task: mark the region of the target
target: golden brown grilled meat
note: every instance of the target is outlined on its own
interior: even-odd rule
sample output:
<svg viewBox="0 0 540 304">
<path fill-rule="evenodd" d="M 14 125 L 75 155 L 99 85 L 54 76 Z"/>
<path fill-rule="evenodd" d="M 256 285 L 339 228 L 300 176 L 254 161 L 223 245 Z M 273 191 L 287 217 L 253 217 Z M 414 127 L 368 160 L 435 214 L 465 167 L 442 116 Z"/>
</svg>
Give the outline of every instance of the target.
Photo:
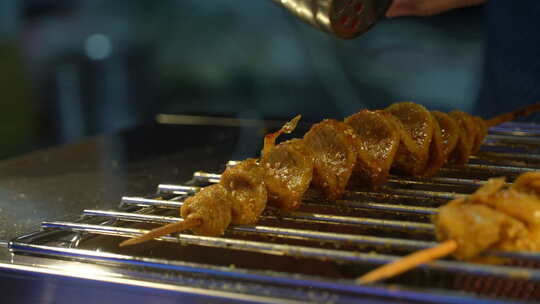
<svg viewBox="0 0 540 304">
<path fill-rule="evenodd" d="M 258 164 L 256 159 L 246 159 L 235 166 L 227 169 L 221 176 L 220 184 L 226 189 L 231 199 L 232 207 L 232 218 L 231 223 L 238 225 L 251 225 L 256 223 L 266 206 L 267 198 L 267 194 L 266 185 L 264 181 L 264 168 Z"/>
<path fill-rule="evenodd" d="M 272 148 L 262 156 L 261 163 L 265 172 L 265 181 L 268 193 L 268 204 L 275 206 L 283 210 L 293 210 L 299 208 L 303 194 L 308 188 L 311 182 L 313 174 L 313 159 L 310 151 L 301 139 L 293 139 L 281 143 Z"/>
<path fill-rule="evenodd" d="M 474 119 L 469 115 L 461 111 L 453 111 L 448 115 L 455 120 L 458 125 L 459 131 L 458 141 L 456 146 L 454 150 L 451 154 L 449 160 L 450 161 L 458 165 L 462 165 L 467 162 L 473 150 L 476 136 L 476 129 Z"/>
<path fill-rule="evenodd" d="M 421 175 L 426 167 L 429 157 L 429 152 L 434 130 L 434 120 L 427 109 L 420 105 L 410 102 L 394 103 L 384 110 L 401 122 L 402 127 L 399 128 L 401 142 L 392 165 L 398 171 L 411 176 L 417 176 Z"/>
<path fill-rule="evenodd" d="M 482 118 L 475 116 L 473 116 L 474 123 L 477 130 L 476 129 L 476 134 L 474 143 L 472 151 L 472 154 L 478 153 L 482 144 L 483 144 L 488 132 L 488 127 L 486 123 Z"/>
<path fill-rule="evenodd" d="M 523 193 L 534 194 L 540 197 L 540 172 L 528 172 L 520 175 L 515 181 L 512 186 L 512 188 Z"/>
<path fill-rule="evenodd" d="M 400 143 L 400 135 L 394 121 L 389 118 L 390 114 L 382 111 L 375 111 L 363 110 L 346 118 L 345 123 L 351 126 L 357 135 L 357 158 L 354 173 L 362 183 L 372 186 L 377 186 L 385 183 L 388 177 L 391 166 Z"/>
<path fill-rule="evenodd" d="M 432 119 L 433 127 L 433 133 L 431 143 L 430 143 L 428 160 L 424 169 L 420 174 L 421 176 L 426 177 L 430 177 L 436 174 L 439 169 L 445 164 L 446 160 L 444 149 L 444 143 L 441 130 L 437 119 L 430 113 Z"/>
<path fill-rule="evenodd" d="M 526 173 L 519 177 L 515 184 L 511 187 L 506 186 L 503 178 L 491 179 L 473 194 L 466 198 L 459 198 L 440 208 L 438 215 L 433 219 L 437 229 L 437 238 L 442 241 L 452 239 L 458 243 L 458 249 L 454 254 L 455 258 L 467 260 L 477 258 L 480 253 L 488 249 L 499 250 L 540 251 L 540 199 L 536 193 L 539 189 L 540 173 Z"/>
<path fill-rule="evenodd" d="M 313 175 L 312 184 L 317 188 L 322 190 L 328 200 L 334 200 L 340 198 L 344 192 L 356 162 L 357 156 L 356 149 L 357 145 L 357 137 L 354 130 L 346 124 L 332 119 L 327 119 L 313 126 L 305 135 L 303 139 L 306 146 L 311 152 L 313 159 Z"/>
<path fill-rule="evenodd" d="M 518 221 L 504 214 L 486 206 L 477 204 L 467 204 L 462 201 L 455 201 L 441 208 L 439 213 L 435 221 L 437 228 L 437 237 L 440 241 L 452 239 L 458 243 L 458 248 L 453 255 L 457 258 L 463 260 L 469 260 L 475 258 L 484 251 L 491 248 L 500 241 L 502 236 L 506 239 L 517 238 L 521 238 L 526 236 L 526 229 L 524 225 Z"/>
<path fill-rule="evenodd" d="M 225 230 L 231 222 L 231 211 L 232 207 L 231 200 L 227 191 L 221 184 L 216 184 L 202 188 L 196 195 L 187 198 L 181 208 L 181 215 L 184 220 L 199 220 L 201 224 L 190 229 L 196 234 L 208 236 L 218 236 L 223 234 Z"/>
<path fill-rule="evenodd" d="M 448 159 L 450 154 L 456 146 L 458 140 L 459 132 L 459 128 L 455 120 L 445 113 L 437 111 L 432 111 L 431 114 L 437 121 L 440 127 L 443 146 L 443 155 L 445 164 Z"/>
</svg>

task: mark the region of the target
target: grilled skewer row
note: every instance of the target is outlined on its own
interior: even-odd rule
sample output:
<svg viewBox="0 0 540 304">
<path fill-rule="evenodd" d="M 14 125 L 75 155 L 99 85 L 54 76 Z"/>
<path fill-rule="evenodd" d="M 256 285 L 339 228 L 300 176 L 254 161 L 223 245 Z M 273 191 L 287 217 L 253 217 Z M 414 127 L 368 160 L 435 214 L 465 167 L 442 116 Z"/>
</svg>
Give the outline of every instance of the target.
<svg viewBox="0 0 540 304">
<path fill-rule="evenodd" d="M 422 106 L 411 102 L 395 103 L 382 111 L 363 110 L 347 118 L 342 122 L 332 119 L 327 119 L 312 126 L 302 139 L 294 139 L 274 144 L 279 134 L 292 132 L 301 116 L 298 116 L 277 132 L 266 135 L 260 160 L 248 159 L 231 168 L 227 168 L 221 178 L 220 183 L 202 188 L 200 192 L 186 199 L 181 209 L 183 221 L 166 225 L 153 230 L 145 235 L 125 241 L 121 246 L 139 243 L 168 233 L 190 229 L 197 234 L 212 236 L 222 235 L 229 224 L 244 225 L 255 224 L 268 203 L 282 210 L 293 210 L 299 207 L 303 196 L 310 185 L 320 190 L 327 199 L 334 200 L 342 196 L 351 177 L 364 185 L 377 186 L 387 181 L 390 169 L 405 175 L 429 177 L 449 161 L 458 164 L 465 164 L 472 153 L 478 151 L 486 135 L 490 122 L 460 111 L 454 111 L 447 114 L 435 111 L 430 112 Z M 507 119 L 516 117 L 505 113 Z"/>
</svg>

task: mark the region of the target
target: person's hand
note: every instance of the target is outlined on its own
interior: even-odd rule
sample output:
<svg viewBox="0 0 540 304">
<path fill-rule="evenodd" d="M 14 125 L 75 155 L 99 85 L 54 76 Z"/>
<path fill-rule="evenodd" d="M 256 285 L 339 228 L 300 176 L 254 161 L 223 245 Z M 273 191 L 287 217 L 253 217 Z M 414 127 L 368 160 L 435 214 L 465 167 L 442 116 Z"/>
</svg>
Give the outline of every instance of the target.
<svg viewBox="0 0 540 304">
<path fill-rule="evenodd" d="M 402 16 L 424 16 L 433 15 L 454 9 L 482 4 L 488 0 L 394 0 L 391 6 L 385 15 L 390 18 Z"/>
</svg>

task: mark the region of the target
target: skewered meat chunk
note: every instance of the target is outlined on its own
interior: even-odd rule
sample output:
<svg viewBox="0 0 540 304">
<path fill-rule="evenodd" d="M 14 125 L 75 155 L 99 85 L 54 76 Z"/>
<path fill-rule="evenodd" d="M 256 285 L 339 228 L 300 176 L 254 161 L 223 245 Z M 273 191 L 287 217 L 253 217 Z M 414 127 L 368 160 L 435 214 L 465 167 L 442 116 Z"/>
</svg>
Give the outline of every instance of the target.
<svg viewBox="0 0 540 304">
<path fill-rule="evenodd" d="M 523 193 L 534 194 L 540 198 L 540 172 L 528 172 L 520 175 L 515 181 L 512 186 L 512 188 Z"/>
<path fill-rule="evenodd" d="M 388 177 L 391 166 L 400 143 L 400 137 L 394 121 L 389 118 L 390 114 L 382 111 L 375 111 L 363 110 L 346 118 L 345 123 L 352 127 L 357 135 L 357 158 L 354 170 L 354 176 L 361 182 L 373 186 L 377 186 L 385 183 Z"/>
<path fill-rule="evenodd" d="M 298 115 L 291 120 L 285 123 L 278 131 L 271 133 L 265 135 L 263 148 L 261 152 L 261 157 L 263 157 L 271 151 L 276 145 L 276 141 L 279 136 L 284 133 L 289 134 L 295 130 L 298 123 L 302 116 Z"/>
<path fill-rule="evenodd" d="M 537 193 L 540 188 L 540 172 L 534 173 L 530 172 L 521 175 L 511 187 L 507 187 L 503 178 L 490 179 L 487 183 L 470 196 L 456 199 L 439 209 L 438 213 L 433 219 L 436 229 L 436 235 L 441 243 L 437 246 L 421 250 L 371 271 L 358 278 L 357 282 L 364 284 L 371 283 L 397 275 L 422 264 L 428 263 L 452 253 L 457 259 L 499 263 L 505 260 L 497 257 L 480 256 L 483 251 L 490 249 L 509 251 L 540 251 L 540 198 Z"/>
<path fill-rule="evenodd" d="M 458 244 L 458 249 L 454 254 L 455 258 L 467 260 L 475 258 L 483 251 L 489 249 L 501 250 L 540 251 L 540 199 L 536 193 L 540 179 L 540 173 L 528 173 L 521 176 L 512 187 L 508 188 L 502 178 L 492 179 L 473 194 L 466 198 L 457 199 L 439 209 L 438 215 L 433 219 L 437 229 L 437 238 L 442 241 L 450 239 L 455 240 Z"/>
<path fill-rule="evenodd" d="M 423 171 L 420 175 L 424 177 L 430 177 L 436 174 L 439 169 L 445 164 L 446 160 L 444 152 L 444 144 L 441 130 L 438 122 L 436 118 L 430 113 L 431 118 L 432 116 L 433 128 L 433 134 L 431 142 L 429 148 L 429 155 L 428 160 L 426 166 Z"/>
<path fill-rule="evenodd" d="M 463 200 L 459 200 L 448 204 L 440 209 L 435 221 L 437 228 L 437 238 L 442 241 L 450 239 L 455 240 L 458 244 L 458 248 L 454 253 L 455 257 L 462 260 L 467 260 L 477 257 L 480 253 L 489 248 L 501 240 L 501 236 L 507 239 L 513 238 L 517 238 L 526 236 L 526 229 L 524 225 L 508 216 L 489 207 L 477 204 L 468 204 Z"/>
<path fill-rule="evenodd" d="M 265 181 L 268 193 L 268 204 L 272 205 L 284 210 L 293 210 L 299 208 L 303 194 L 308 188 L 311 182 L 313 174 L 313 160 L 311 152 L 305 145 L 303 140 L 299 139 L 293 139 L 281 143 L 271 149 L 263 155 L 261 162 L 265 172 Z"/>
<path fill-rule="evenodd" d="M 231 223 L 238 225 L 251 225 L 255 224 L 266 206 L 267 198 L 267 194 L 266 185 L 264 181 L 264 169 L 258 163 L 256 159 L 246 159 L 235 166 L 227 169 L 221 176 L 220 184 L 226 189 L 231 199 L 232 207 L 232 218 Z"/>
<path fill-rule="evenodd" d="M 306 146 L 311 152 L 313 159 L 313 177 L 312 182 L 315 187 L 322 190 L 326 197 L 330 200 L 338 199 L 344 192 L 356 162 L 357 154 L 356 156 L 357 137 L 354 130 L 346 124 L 332 119 L 327 119 L 313 126 L 305 135 L 303 139 Z"/>
<path fill-rule="evenodd" d="M 497 179 L 491 179 L 489 183 L 488 183 L 470 196 L 471 203 L 479 204 L 483 204 L 508 215 L 520 221 L 528 227 L 540 226 L 540 214 L 537 212 L 540 211 L 540 203 L 537 197 L 531 195 L 517 190 L 513 187 L 509 189 L 504 189 L 504 178 L 499 178 Z"/>
<path fill-rule="evenodd" d="M 473 118 L 468 114 L 461 111 L 452 111 L 449 115 L 455 120 L 458 125 L 459 131 L 458 141 L 456 146 L 454 150 L 451 154 L 449 160 L 454 163 L 458 165 L 462 165 L 466 163 L 474 148 L 474 143 L 476 135 L 476 129 L 474 125 L 475 124 Z"/>
<path fill-rule="evenodd" d="M 473 154 L 477 153 L 480 149 L 481 145 L 483 144 L 484 140 L 487 135 L 488 131 L 488 127 L 486 123 L 482 118 L 475 116 L 473 116 L 474 123 L 476 127 L 477 131 L 472 151 Z"/>
<path fill-rule="evenodd" d="M 400 144 L 393 165 L 396 170 L 411 176 L 417 176 L 421 175 L 428 162 L 429 152 L 434 130 L 434 120 L 427 109 L 420 105 L 410 102 L 394 103 L 385 110 L 399 120 L 402 126 L 400 129 Z"/>
<path fill-rule="evenodd" d="M 459 131 L 457 123 L 448 114 L 438 111 L 432 111 L 431 113 L 433 117 L 437 120 L 441 131 L 442 142 L 443 146 L 443 155 L 445 164 L 450 154 L 454 149 L 457 143 L 458 139 Z"/>
<path fill-rule="evenodd" d="M 232 207 L 231 200 L 227 191 L 221 184 L 216 184 L 202 188 L 196 195 L 187 198 L 181 208 L 181 216 L 186 221 L 200 221 L 199 225 L 190 229 L 196 234 L 208 236 L 218 236 L 223 234 L 225 230 L 231 222 L 231 209 Z"/>
</svg>

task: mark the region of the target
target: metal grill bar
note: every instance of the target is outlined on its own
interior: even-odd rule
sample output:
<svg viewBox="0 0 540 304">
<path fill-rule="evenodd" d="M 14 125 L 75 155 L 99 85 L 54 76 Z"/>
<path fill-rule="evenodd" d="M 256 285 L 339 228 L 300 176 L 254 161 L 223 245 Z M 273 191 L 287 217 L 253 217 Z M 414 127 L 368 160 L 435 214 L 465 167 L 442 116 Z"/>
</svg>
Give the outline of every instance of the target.
<svg viewBox="0 0 540 304">
<path fill-rule="evenodd" d="M 334 202 L 322 202 L 314 198 L 313 199 L 307 198 L 303 201 L 303 205 L 312 206 L 324 206 L 343 207 L 347 207 L 357 209 L 367 209 L 371 210 L 391 212 L 396 213 L 407 213 L 416 214 L 431 215 L 437 213 L 437 208 L 414 206 L 403 205 L 384 203 L 378 203 L 367 201 L 338 200 Z"/>
<path fill-rule="evenodd" d="M 485 184 L 486 180 L 472 179 L 461 178 L 439 177 L 434 177 L 427 179 L 423 179 L 407 178 L 405 179 L 395 175 L 391 175 L 388 181 L 392 183 L 407 185 L 411 184 L 418 185 L 430 185 L 434 186 L 443 184 L 446 185 L 472 186 L 479 186 Z"/>
<path fill-rule="evenodd" d="M 339 200 L 335 202 L 322 202 L 314 198 L 306 198 L 303 203 L 308 206 L 320 206 L 343 207 L 347 207 L 357 209 L 366 209 L 391 212 L 407 213 L 416 214 L 431 215 L 436 213 L 437 208 L 402 205 L 386 203 L 380 203 L 365 201 Z M 121 203 L 125 205 L 154 206 L 164 208 L 178 208 L 182 206 L 184 202 L 180 201 L 157 200 L 140 197 L 122 197 Z"/>
<path fill-rule="evenodd" d="M 484 151 L 479 153 L 476 155 L 471 155 L 470 158 L 472 160 L 482 160 L 496 158 L 494 159 L 499 159 L 518 160 L 526 162 L 540 162 L 540 155 L 536 154 L 513 153 L 509 153 L 493 152 Z"/>
<path fill-rule="evenodd" d="M 502 166 L 479 164 L 473 164 L 469 163 L 461 167 L 444 167 L 438 170 L 442 173 L 455 172 L 463 173 L 464 171 L 468 171 L 481 172 L 488 173 L 494 176 L 516 175 L 519 174 L 531 171 L 538 170 L 537 168 L 522 167 L 506 166 Z"/>
<path fill-rule="evenodd" d="M 230 232 L 257 233 L 255 234 L 277 236 L 281 237 L 310 239 L 317 241 L 335 241 L 344 242 L 350 244 L 366 246 L 388 246 L 396 249 L 417 250 L 432 247 L 438 243 L 433 242 L 377 237 L 357 235 L 341 233 L 332 233 L 301 229 L 294 229 L 274 227 L 260 225 L 254 226 L 235 226 L 231 225 L 228 230 Z M 112 217 L 117 219 L 141 222 L 169 223 L 182 221 L 182 218 L 176 217 L 150 215 L 124 212 L 95 210 L 84 210 L 83 214 L 91 216 Z"/>
<path fill-rule="evenodd" d="M 291 212 L 278 217 L 268 216 L 265 218 L 273 218 L 277 220 L 305 221 L 310 222 L 325 222 L 327 223 L 345 225 L 343 224 L 375 227 L 382 228 L 391 228 L 398 229 L 402 231 L 417 232 L 430 232 L 434 231 L 434 226 L 431 224 L 411 222 L 390 220 L 366 218 L 329 215 L 312 213 L 296 212 Z"/>
<path fill-rule="evenodd" d="M 475 179 L 458 178 L 442 177 L 435 177 L 427 179 L 419 179 L 415 178 L 407 177 L 406 178 L 393 175 L 389 178 L 389 182 L 400 184 L 413 184 L 434 185 L 443 184 L 456 185 L 477 186 L 486 182 Z M 202 171 L 198 171 L 193 174 L 193 178 L 196 182 L 203 183 L 217 183 L 221 178 L 221 174 L 210 173 Z M 232 162 L 229 162 L 229 167 L 239 163 L 236 161 Z"/>
<path fill-rule="evenodd" d="M 186 195 L 190 195 L 195 193 L 199 191 L 201 187 L 191 186 L 176 185 L 164 184 L 160 184 L 158 187 L 158 193 L 161 194 L 169 194 Z"/>
<path fill-rule="evenodd" d="M 262 216 L 261 219 L 272 219 L 281 220 L 285 219 L 294 221 L 319 222 L 325 222 L 333 224 L 340 224 L 359 225 L 383 228 L 395 228 L 404 231 L 418 231 L 429 232 L 435 230 L 432 224 L 421 223 L 402 221 L 388 220 L 367 218 L 330 215 L 324 214 L 300 212 L 289 212 L 279 216 L 267 215 Z M 172 203 L 167 201 L 157 200 L 148 200 L 146 205 L 159 207 L 162 206 L 169 207 L 173 205 L 176 207 L 181 207 L 183 202 L 176 202 Z M 128 198 L 122 201 L 126 204 L 145 205 L 145 200 L 141 198 Z"/>
<path fill-rule="evenodd" d="M 436 191 L 431 191 L 410 189 L 390 188 L 385 188 L 378 192 L 372 191 L 350 191 L 350 193 L 359 194 L 370 195 L 374 193 L 386 193 L 399 196 L 403 196 L 424 197 L 429 198 L 450 200 L 466 194 L 459 194 L 454 192 Z"/>
<path fill-rule="evenodd" d="M 178 234 L 178 237 L 164 236 L 156 239 L 171 242 L 179 242 L 187 244 L 248 251 L 277 255 L 285 255 L 304 258 L 314 258 L 324 260 L 333 260 L 345 262 L 364 262 L 373 259 L 373 255 L 367 255 L 355 252 L 341 251 L 329 249 L 324 249 L 300 246 L 269 243 L 232 239 L 221 237 L 213 237 L 199 236 L 188 234 Z M 148 230 L 120 227 L 63 222 L 44 222 L 41 228 L 48 229 L 56 229 L 90 233 L 129 237 L 140 235 L 148 232 Z"/>
<path fill-rule="evenodd" d="M 161 200 L 150 199 L 139 197 L 122 197 L 121 202 L 122 204 L 127 205 L 150 206 L 164 207 L 173 208 L 178 208 L 182 206 L 183 202 L 179 201 Z"/>
<path fill-rule="evenodd" d="M 439 243 L 433 242 L 417 240 L 396 239 L 396 238 L 356 235 L 341 233 L 332 233 L 301 229 L 296 229 L 273 227 L 260 225 L 254 226 L 237 226 L 231 225 L 228 230 L 231 232 L 243 232 L 284 237 L 293 237 L 307 239 L 312 239 L 316 241 L 337 241 L 364 246 L 383 246 L 394 249 L 409 250 L 418 250 L 433 247 Z M 118 219 L 139 222 L 169 223 L 183 221 L 181 217 L 161 216 L 115 211 L 93 210 L 84 210 L 82 214 L 90 216 L 110 217 Z M 517 259 L 540 261 L 540 255 L 536 253 L 524 252 L 506 252 L 492 251 L 485 254 L 488 256 L 494 256 Z"/>
<path fill-rule="evenodd" d="M 498 301 L 459 294 L 454 294 L 446 292 L 434 294 L 412 289 L 408 289 L 395 285 L 390 289 L 383 286 L 359 285 L 349 280 L 328 280 L 301 275 L 287 276 L 280 274 L 264 272 L 249 271 L 205 264 L 198 264 L 141 257 L 135 259 L 131 256 L 96 251 L 28 244 L 14 241 L 9 243 L 13 250 L 17 252 L 63 258 L 68 257 L 79 260 L 87 261 L 89 260 L 111 262 L 129 265 L 170 270 L 231 278 L 301 287 L 305 287 L 307 281 L 310 288 L 321 288 L 338 292 L 357 292 L 364 294 L 379 296 L 431 303 L 437 302 L 451 304 L 503 304 L 505 301 Z"/>
<path fill-rule="evenodd" d="M 536 136 L 525 136 L 505 135 L 495 134 L 491 134 L 487 136 L 486 141 L 489 145 L 489 143 L 494 143 L 502 145 L 509 145 L 509 143 L 516 144 L 536 145 L 540 145 L 540 139 Z"/>
<path fill-rule="evenodd" d="M 425 179 L 406 177 L 407 178 L 391 175 L 388 182 L 400 185 L 414 185 L 437 186 L 442 185 L 477 186 L 485 184 L 486 180 L 478 179 L 457 178 L 449 177 L 434 177 L 427 179 Z M 522 168 L 507 166 L 495 166 L 476 164 L 469 164 L 463 167 L 457 167 L 441 168 L 442 172 L 454 172 L 466 169 L 479 169 L 482 171 L 486 171 L 493 172 L 493 170 L 511 170 L 508 172 L 519 173 L 535 170 L 531 168 Z M 221 174 L 210 173 L 201 171 L 198 171 L 193 174 L 193 179 L 197 182 L 202 184 L 209 183 L 218 183 L 221 178 Z M 159 191 L 172 193 L 173 185 L 160 185 Z M 431 194 L 434 196 L 439 196 L 443 195 L 445 199 L 451 197 L 448 193 L 438 194 Z M 189 191 L 188 189 L 180 188 L 176 192 Z M 393 191 L 402 191 L 398 187 Z M 235 165 L 237 162 L 233 162 Z M 438 193 L 443 193 L 439 191 Z"/>
<path fill-rule="evenodd" d="M 384 264 L 397 260 L 400 256 L 364 253 L 291 245 L 287 245 L 230 239 L 221 237 L 208 237 L 185 234 L 180 234 L 176 237 L 164 236 L 157 239 L 164 241 L 221 248 L 242 250 L 268 254 L 281 255 L 304 258 L 312 258 L 327 261 L 329 260 L 365 264 L 373 264 L 377 265 Z M 475 275 L 492 276 L 513 279 L 521 278 L 540 283 L 540 271 L 508 266 L 500 266 L 484 265 L 450 261 L 437 261 L 420 267 L 424 269 Z M 99 225 L 59 222 L 44 222 L 41 226 L 45 229 L 57 229 L 97 234 L 131 237 L 147 233 L 147 230 Z"/>
<path fill-rule="evenodd" d="M 516 137 L 527 137 L 540 136 L 540 129 L 539 125 L 533 123 L 511 122 L 507 122 L 500 125 L 495 126 L 490 128 L 490 133 L 495 133 L 515 136 Z"/>
<path fill-rule="evenodd" d="M 443 199 L 454 199 L 460 195 L 454 192 L 434 191 L 416 190 L 412 189 L 390 188 L 385 188 L 375 192 L 379 193 L 383 192 L 398 195 L 411 195 L 423 197 L 429 197 Z M 163 184 L 158 186 L 158 193 L 183 194 L 187 193 L 192 194 L 198 192 L 200 187 L 191 186 L 171 185 L 170 184 L 164 185 Z M 201 183 L 213 183 L 211 180 L 219 182 L 219 179 L 215 178 L 218 174 L 207 173 L 198 171 L 194 175 L 195 180 Z M 376 191 L 346 191 L 349 193 L 366 195 Z"/>
</svg>

